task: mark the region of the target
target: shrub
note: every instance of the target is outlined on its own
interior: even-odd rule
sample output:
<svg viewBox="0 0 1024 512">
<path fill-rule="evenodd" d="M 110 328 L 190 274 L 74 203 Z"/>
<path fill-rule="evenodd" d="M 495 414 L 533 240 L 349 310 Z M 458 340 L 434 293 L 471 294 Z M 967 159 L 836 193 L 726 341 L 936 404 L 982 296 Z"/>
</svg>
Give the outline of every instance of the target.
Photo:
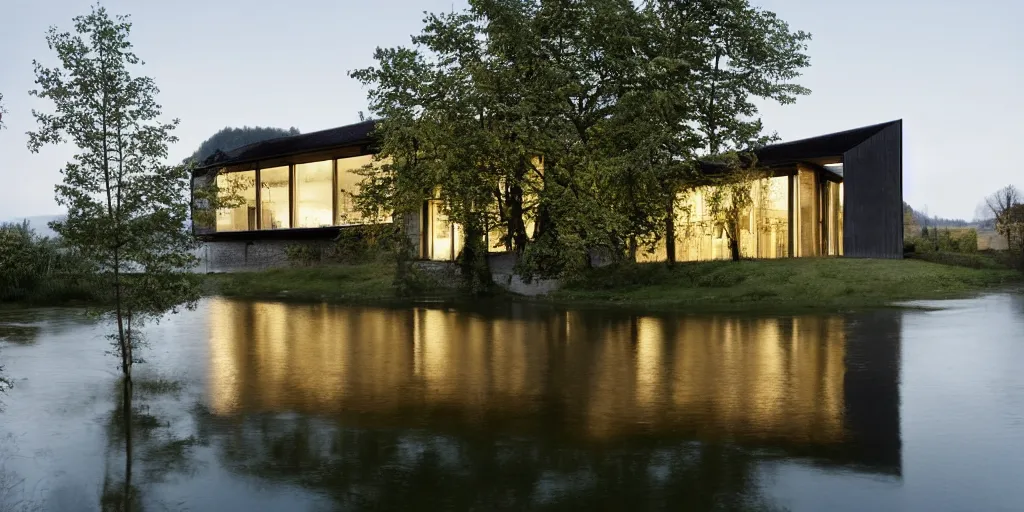
<svg viewBox="0 0 1024 512">
<path fill-rule="evenodd" d="M 399 234 L 395 226 L 391 224 L 378 224 L 342 229 L 334 241 L 334 246 L 329 259 L 340 263 L 357 264 L 378 261 L 394 251 Z"/>
<path fill-rule="evenodd" d="M 908 257 L 925 261 L 942 264 L 963 267 L 978 269 L 1005 269 L 1010 267 L 1006 261 L 989 254 L 985 254 L 973 253 L 974 254 L 939 251 L 933 251 L 929 252 L 922 252 L 909 254 Z"/>
<path fill-rule="evenodd" d="M 320 246 L 312 244 L 292 244 L 285 247 L 285 253 L 287 261 L 294 265 L 308 266 L 320 263 L 323 259 L 323 250 Z"/>
<path fill-rule="evenodd" d="M 904 239 L 904 253 L 919 253 L 940 252 L 970 254 L 978 252 L 978 237 L 976 229 L 942 229 L 934 228 L 925 232 L 920 236 L 911 236 Z"/>
<path fill-rule="evenodd" d="M 0 224 L 0 301 L 66 302 L 72 300 L 92 300 L 96 298 L 92 274 L 86 263 L 73 251 L 56 240 L 39 236 L 26 224 Z"/>
</svg>

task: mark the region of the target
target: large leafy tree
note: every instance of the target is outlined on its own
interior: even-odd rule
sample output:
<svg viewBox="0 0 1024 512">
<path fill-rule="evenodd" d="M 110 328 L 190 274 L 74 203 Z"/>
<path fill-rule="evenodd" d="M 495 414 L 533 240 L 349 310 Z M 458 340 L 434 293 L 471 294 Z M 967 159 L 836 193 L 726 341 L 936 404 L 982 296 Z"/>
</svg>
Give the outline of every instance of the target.
<svg viewBox="0 0 1024 512">
<path fill-rule="evenodd" d="M 688 173 L 668 173 L 667 192 L 666 238 L 669 262 L 674 261 L 673 213 L 678 187 L 699 170 L 698 159 L 717 160 L 735 167 L 737 154 L 778 139 L 774 134 L 764 134 L 755 99 L 765 99 L 788 105 L 811 91 L 794 82 L 809 63 L 809 57 L 804 53 L 811 34 L 793 30 L 774 13 L 752 6 L 748 0 L 653 0 L 646 5 L 659 29 L 656 58 L 671 64 L 673 72 L 668 75 L 668 90 L 675 90 L 677 117 L 679 157 L 692 163 Z M 733 177 L 724 179 L 720 205 L 750 204 L 752 187 Z M 731 246 L 737 245 L 736 234 L 726 227 Z M 761 176 L 761 173 L 741 173 L 736 176 Z M 743 166 L 757 166 L 748 159 Z M 738 259 L 738 251 L 732 250 L 733 257 Z"/>
<path fill-rule="evenodd" d="M 142 62 L 133 52 L 129 38 L 131 26 L 126 16 L 111 17 L 105 9 L 96 5 L 89 14 L 74 18 L 74 32 L 62 32 L 52 27 L 47 36 L 48 47 L 56 53 L 58 65 L 50 68 L 35 62 L 37 89 L 30 94 L 52 102 L 53 112 L 34 112 L 39 130 L 29 134 L 29 149 L 36 153 L 43 145 L 71 142 L 79 151 L 62 170 L 63 182 L 56 186 L 56 199 L 68 212 L 66 220 L 51 225 L 93 267 L 107 302 L 99 312 L 117 323 L 111 338 L 126 385 L 130 385 L 132 364 L 141 360 L 135 351 L 142 341 L 141 325 L 185 304 L 191 306 L 198 297 L 198 286 L 188 271 L 197 262 L 191 251 L 194 241 L 185 228 L 188 212 L 187 194 L 189 174 L 188 166 L 167 164 L 168 145 L 176 141 L 172 133 L 178 122 L 160 122 L 161 108 L 154 100 L 158 90 L 152 79 L 136 74 Z"/>
<path fill-rule="evenodd" d="M 436 190 L 454 220 L 467 227 L 467 255 L 480 256 L 472 237 L 484 228 L 499 235 L 491 242 L 519 253 L 521 270 L 534 275 L 567 275 L 587 267 L 596 248 L 615 258 L 633 257 L 640 248 L 675 239 L 673 220 L 681 186 L 699 175 L 699 160 L 766 142 L 753 100 L 766 97 L 786 104 L 807 91 L 791 82 L 808 62 L 803 52 L 808 34 L 792 31 L 772 13 L 752 8 L 746 0 L 654 0 L 639 5 L 629 0 L 471 0 L 466 12 L 427 16 L 424 29 L 409 48 L 377 49 L 377 65 L 352 74 L 370 88 L 370 110 L 380 118 L 381 156 L 391 163 L 368 174 L 363 199 L 367 207 L 412 211 Z M 526 229 L 529 220 L 536 226 L 532 233 Z"/>
</svg>

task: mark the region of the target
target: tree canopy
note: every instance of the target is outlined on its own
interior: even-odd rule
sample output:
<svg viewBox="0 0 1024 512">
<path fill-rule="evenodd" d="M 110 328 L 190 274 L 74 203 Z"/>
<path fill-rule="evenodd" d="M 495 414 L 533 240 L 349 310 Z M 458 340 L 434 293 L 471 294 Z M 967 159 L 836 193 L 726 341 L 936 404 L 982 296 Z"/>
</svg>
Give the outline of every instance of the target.
<svg viewBox="0 0 1024 512">
<path fill-rule="evenodd" d="M 258 142 L 281 137 L 300 134 L 299 130 L 294 127 L 287 129 L 268 127 L 251 127 L 246 126 L 239 128 L 225 127 L 203 142 L 191 157 L 192 161 L 200 163 L 219 150 L 225 152 Z"/>
<path fill-rule="evenodd" d="M 793 82 L 810 62 L 804 51 L 809 34 L 791 29 L 773 13 L 753 7 L 747 0 L 652 0 L 639 4 L 626 0 L 471 0 L 466 11 L 426 15 L 423 31 L 412 39 L 412 47 L 378 48 L 375 66 L 351 73 L 368 87 L 371 113 L 378 118 L 382 165 L 367 171 L 361 203 L 370 211 L 386 206 L 398 212 L 414 211 L 425 198 L 441 198 L 451 219 L 466 228 L 466 245 L 461 259 L 468 268 L 481 265 L 483 232 L 490 244 L 504 246 L 520 255 L 520 267 L 530 275 L 568 275 L 587 267 L 595 250 L 620 258 L 660 239 L 673 240 L 672 221 L 681 185 L 698 174 L 698 160 L 750 148 L 773 139 L 764 133 L 754 100 L 761 98 L 788 104 L 809 91 Z"/>
</svg>

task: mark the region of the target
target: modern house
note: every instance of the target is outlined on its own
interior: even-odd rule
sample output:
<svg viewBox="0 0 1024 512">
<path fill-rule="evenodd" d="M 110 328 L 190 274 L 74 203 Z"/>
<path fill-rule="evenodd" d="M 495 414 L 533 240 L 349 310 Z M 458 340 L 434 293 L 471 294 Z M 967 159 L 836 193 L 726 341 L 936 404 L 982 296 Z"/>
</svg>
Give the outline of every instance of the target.
<svg viewBox="0 0 1024 512">
<path fill-rule="evenodd" d="M 902 121 L 894 121 L 816 137 L 763 147 L 755 151 L 759 169 L 767 169 L 767 174 L 752 184 L 753 205 L 743 214 L 738 238 L 742 257 L 760 258 L 827 256 L 901 258 L 903 249 L 902 198 Z M 373 222 L 394 222 L 394 218 L 363 219 L 353 202 L 361 177 L 356 171 L 373 161 L 373 120 L 332 129 L 265 141 L 211 156 L 193 172 L 193 192 L 213 182 L 242 200 L 240 205 L 219 210 L 212 225 L 194 226 L 194 233 L 206 242 L 203 256 L 209 269 L 273 265 L 285 262 L 285 246 L 295 243 L 328 243 L 342 230 Z M 707 186 L 683 192 L 676 222 L 676 261 L 691 261 L 730 258 L 722 224 L 709 215 Z M 418 214 L 401 219 L 421 260 L 454 261 L 462 246 L 462 231 L 445 217 L 438 201 L 426 201 Z M 666 258 L 664 244 L 653 252 L 637 255 L 640 260 L 654 261 Z M 504 250 L 494 244 L 488 244 L 495 253 Z"/>
</svg>

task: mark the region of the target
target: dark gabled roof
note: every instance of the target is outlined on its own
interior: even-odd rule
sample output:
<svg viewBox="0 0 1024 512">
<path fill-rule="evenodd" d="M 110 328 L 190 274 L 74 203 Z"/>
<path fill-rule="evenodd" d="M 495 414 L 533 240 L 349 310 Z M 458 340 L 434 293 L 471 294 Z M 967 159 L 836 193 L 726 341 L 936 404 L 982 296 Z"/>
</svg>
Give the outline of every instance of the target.
<svg viewBox="0 0 1024 512">
<path fill-rule="evenodd" d="M 212 167 L 239 164 L 333 148 L 367 143 L 371 142 L 371 134 L 375 127 L 375 121 L 370 120 L 354 124 L 310 133 L 277 138 L 251 144 L 225 152 L 217 151 L 198 166 L 199 171 Z"/>
<path fill-rule="evenodd" d="M 897 120 L 889 122 L 788 142 L 765 146 L 754 151 L 760 164 L 768 166 L 776 164 L 835 157 L 841 157 L 844 153 L 862 143 L 884 129 L 901 121 Z"/>
</svg>

